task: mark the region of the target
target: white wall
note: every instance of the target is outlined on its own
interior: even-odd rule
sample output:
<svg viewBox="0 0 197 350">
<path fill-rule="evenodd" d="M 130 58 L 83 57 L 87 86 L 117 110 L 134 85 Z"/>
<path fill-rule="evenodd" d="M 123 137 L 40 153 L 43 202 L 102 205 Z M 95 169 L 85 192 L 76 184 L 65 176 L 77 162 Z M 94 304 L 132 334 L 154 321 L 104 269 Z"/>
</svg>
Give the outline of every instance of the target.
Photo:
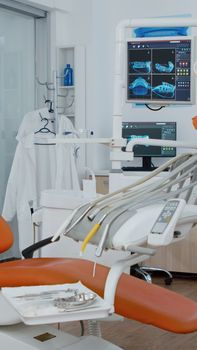
<svg viewBox="0 0 197 350">
<path fill-rule="evenodd" d="M 72 1 L 70 0 L 20 0 L 20 2 L 21 2 L 28 5 L 37 7 L 43 9 L 62 9 L 62 10 L 66 9 L 66 10 L 70 11 L 70 7 L 72 10 Z"/>
<path fill-rule="evenodd" d="M 115 28 L 118 22 L 123 19 L 130 18 L 167 16 L 189 14 L 193 16 L 197 13 L 197 4 L 195 0 L 188 0 L 187 2 L 166 0 L 166 2 L 153 0 L 141 0 L 140 2 L 128 0 L 93 0 L 92 24 L 93 34 L 93 54 L 92 56 L 95 76 L 94 87 L 92 93 L 92 98 L 88 100 L 89 110 L 88 119 L 88 123 L 91 123 L 92 115 L 94 115 L 94 126 L 99 136 L 110 136 L 112 132 L 112 118 L 113 84 L 113 71 L 115 32 Z M 191 119 L 197 112 L 196 106 L 188 107 L 171 107 L 165 108 L 158 112 L 152 112 L 145 108 L 132 108 L 128 106 L 124 110 L 124 120 L 143 121 L 155 121 L 159 120 L 168 121 L 172 120 L 177 122 L 178 132 L 178 138 L 184 140 L 195 140 L 197 136 L 197 132 L 192 128 Z M 107 152 L 100 151 L 99 166 L 105 168 L 107 165 Z M 90 74 L 87 85 L 90 89 L 91 81 L 91 76 Z M 95 159 L 95 169 L 98 165 L 98 161 Z"/>
<path fill-rule="evenodd" d="M 196 0 L 187 0 L 187 2 L 176 0 L 148 0 L 142 0 L 139 2 L 132 0 L 51 0 L 32 0 L 31 3 L 36 3 L 58 9 L 58 7 L 65 10 L 55 11 L 56 21 L 56 45 L 85 45 L 86 51 L 86 128 L 95 130 L 95 136 L 100 137 L 110 137 L 112 134 L 112 113 L 113 91 L 113 71 L 115 40 L 115 29 L 118 22 L 123 19 L 129 18 L 152 17 L 182 15 L 188 14 L 194 17 L 197 12 L 197 4 Z M 167 107 L 158 112 L 152 112 L 145 108 L 133 108 L 127 105 L 124 110 L 124 120 L 159 121 L 176 121 L 178 129 L 178 138 L 184 140 L 195 140 L 197 132 L 192 128 L 191 119 L 196 113 L 196 106 L 184 107 Z M 109 156 L 108 149 L 103 146 L 93 146 L 89 152 L 90 165 L 97 169 L 110 167 Z"/>
<path fill-rule="evenodd" d="M 83 6 L 79 4 L 79 0 L 72 0 L 72 10 L 70 5 L 69 8 L 69 12 L 67 13 L 60 11 L 56 11 L 56 31 L 57 45 L 61 46 L 66 45 L 83 45 L 87 46 L 91 41 L 91 29 L 90 31 L 91 23 L 91 13 L 92 5 L 91 7 L 92 0 L 83 0 Z"/>
</svg>

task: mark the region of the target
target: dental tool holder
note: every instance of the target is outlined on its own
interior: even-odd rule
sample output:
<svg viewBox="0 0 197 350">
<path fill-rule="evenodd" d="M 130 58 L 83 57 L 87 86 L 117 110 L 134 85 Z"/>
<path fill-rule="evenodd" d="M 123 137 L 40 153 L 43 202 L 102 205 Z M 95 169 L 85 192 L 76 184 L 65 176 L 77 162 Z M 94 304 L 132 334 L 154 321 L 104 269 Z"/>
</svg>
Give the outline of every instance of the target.
<svg viewBox="0 0 197 350">
<path fill-rule="evenodd" d="M 67 322 L 81 320 L 103 318 L 108 317 L 110 309 L 110 305 L 107 305 L 104 300 L 83 285 L 79 281 L 79 283 L 68 284 L 26 287 L 3 288 L 2 294 L 18 313 L 23 322 L 28 325 L 45 324 L 49 324 L 59 322 Z M 74 294 L 80 293 L 82 295 L 96 295 L 95 300 L 90 300 L 88 304 L 82 303 L 74 306 L 74 302 L 72 307 L 63 307 L 65 303 L 67 292 L 70 292 L 73 298 L 73 295 L 72 291 L 76 291 Z"/>
</svg>

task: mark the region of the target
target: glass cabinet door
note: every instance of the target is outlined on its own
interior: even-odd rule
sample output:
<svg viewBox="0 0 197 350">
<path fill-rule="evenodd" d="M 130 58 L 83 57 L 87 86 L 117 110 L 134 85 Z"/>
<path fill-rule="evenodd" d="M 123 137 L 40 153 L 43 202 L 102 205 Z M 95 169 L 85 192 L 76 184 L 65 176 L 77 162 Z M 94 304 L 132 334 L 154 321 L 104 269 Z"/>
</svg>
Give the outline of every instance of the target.
<svg viewBox="0 0 197 350">
<path fill-rule="evenodd" d="M 25 113 L 34 109 L 35 103 L 35 61 L 34 18 L 0 8 L 0 150 L 0 200 L 0 205 L 2 209 L 6 186 L 16 146 L 16 135 L 21 121 Z"/>
</svg>

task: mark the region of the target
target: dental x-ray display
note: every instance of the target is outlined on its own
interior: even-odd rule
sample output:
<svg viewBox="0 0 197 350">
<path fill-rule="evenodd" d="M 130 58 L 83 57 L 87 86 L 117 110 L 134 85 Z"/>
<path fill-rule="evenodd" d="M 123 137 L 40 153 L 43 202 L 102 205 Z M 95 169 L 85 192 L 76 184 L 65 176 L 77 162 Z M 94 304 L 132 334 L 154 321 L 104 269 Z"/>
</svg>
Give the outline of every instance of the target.
<svg viewBox="0 0 197 350">
<path fill-rule="evenodd" d="M 178 103 L 191 104 L 192 101 L 191 60 L 192 43 L 191 38 L 185 37 L 183 38 L 177 37 L 175 38 L 139 39 L 128 41 L 127 46 L 127 99 L 129 102 L 144 103 L 163 103 L 161 104 Z"/>
</svg>

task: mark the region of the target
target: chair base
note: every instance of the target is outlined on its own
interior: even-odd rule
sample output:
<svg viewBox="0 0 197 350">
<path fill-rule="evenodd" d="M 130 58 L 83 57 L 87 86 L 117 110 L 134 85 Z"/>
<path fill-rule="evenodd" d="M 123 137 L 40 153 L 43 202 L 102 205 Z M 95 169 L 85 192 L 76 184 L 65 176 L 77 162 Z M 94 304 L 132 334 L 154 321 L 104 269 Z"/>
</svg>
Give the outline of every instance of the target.
<svg viewBox="0 0 197 350">
<path fill-rule="evenodd" d="M 23 324 L 12 326 L 0 327 L 0 341 L 2 349 L 29 350 L 52 350 L 50 349 L 59 350 L 88 350 L 92 349 L 97 350 L 124 350 L 119 347 L 108 342 L 101 338 L 96 337 L 91 335 L 82 337 L 76 337 L 67 333 L 58 330 L 50 326 L 27 326 Z"/>
<path fill-rule="evenodd" d="M 167 270 L 162 268 L 147 266 L 143 266 L 135 265 L 130 268 L 130 274 L 134 276 L 144 280 L 149 283 L 152 283 L 152 274 L 162 275 L 166 276 L 164 279 L 165 284 L 167 285 L 171 285 L 173 278 L 172 274 Z"/>
</svg>

